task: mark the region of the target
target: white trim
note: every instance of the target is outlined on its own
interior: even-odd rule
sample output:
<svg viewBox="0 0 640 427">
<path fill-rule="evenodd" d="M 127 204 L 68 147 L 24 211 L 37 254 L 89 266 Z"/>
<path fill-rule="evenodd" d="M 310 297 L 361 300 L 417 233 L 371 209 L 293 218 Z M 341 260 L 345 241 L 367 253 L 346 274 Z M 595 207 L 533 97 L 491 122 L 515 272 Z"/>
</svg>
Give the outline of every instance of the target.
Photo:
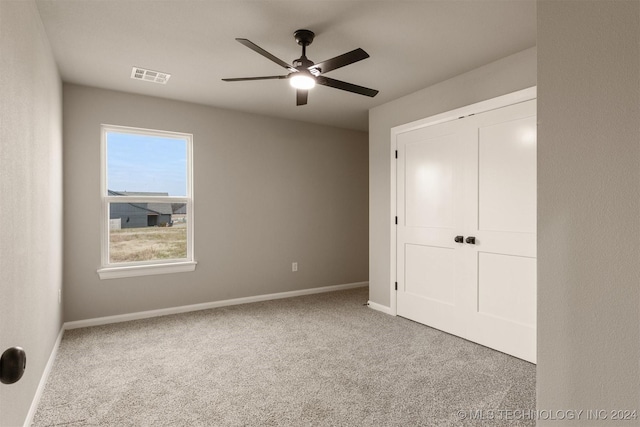
<svg viewBox="0 0 640 427">
<path fill-rule="evenodd" d="M 372 309 L 386 314 L 395 316 L 396 315 L 391 308 L 391 307 L 384 306 L 380 304 L 370 301 L 369 300 L 367 306 Z"/>
<path fill-rule="evenodd" d="M 123 199 L 123 196 L 107 196 L 103 199 L 109 203 L 183 203 L 187 204 L 187 197 L 162 196 L 126 196 L 126 199 Z"/>
<path fill-rule="evenodd" d="M 24 427 L 31 426 L 34 417 L 39 405 L 43 393 L 57 355 L 58 350 L 64 334 L 65 326 L 63 325 L 59 332 L 58 336 L 52 350 L 44 370 L 42 374 L 27 415 L 24 423 Z"/>
<path fill-rule="evenodd" d="M 390 141 L 390 158 L 391 162 L 390 171 L 390 210 L 391 214 L 390 221 L 390 301 L 389 314 L 397 315 L 397 297 L 395 286 L 397 278 L 396 253 L 397 249 L 396 244 L 397 240 L 395 220 L 397 205 L 396 187 L 397 183 L 397 160 L 394 155 L 397 148 L 397 138 L 399 134 L 457 119 L 468 115 L 477 114 L 531 100 L 537 98 L 537 87 L 535 86 L 473 104 L 453 110 L 408 123 L 391 128 Z"/>
<path fill-rule="evenodd" d="M 190 272 L 196 269 L 197 262 L 193 261 L 187 262 L 166 262 L 161 264 L 136 265 L 117 267 L 107 267 L 98 269 L 97 272 L 101 280 L 152 275 L 186 272 Z"/>
<path fill-rule="evenodd" d="M 535 86 L 479 102 L 449 111 L 401 125 L 392 128 L 392 133 L 398 134 L 433 125 L 457 119 L 472 114 L 478 114 L 531 100 L 536 98 L 537 88 Z"/>
<path fill-rule="evenodd" d="M 392 128 L 391 131 L 390 157 L 391 161 L 390 172 L 391 181 L 390 194 L 390 210 L 391 214 L 389 219 L 390 235 L 390 292 L 390 299 L 389 314 L 397 316 L 397 306 L 395 284 L 397 281 L 396 262 L 397 258 L 396 245 L 396 229 L 395 218 L 397 215 L 397 197 L 396 193 L 397 169 L 397 160 L 396 156 L 397 150 L 397 139 L 396 128 Z"/>
<path fill-rule="evenodd" d="M 263 301 L 281 299 L 313 294 L 329 292 L 349 289 L 368 286 L 368 282 L 358 282 L 352 283 L 299 290 L 225 300 L 154 310 L 118 315 L 68 322 L 64 325 L 65 329 L 72 329 L 102 325 L 156 317 L 168 315 L 209 309 L 214 308 L 244 304 Z"/>
</svg>

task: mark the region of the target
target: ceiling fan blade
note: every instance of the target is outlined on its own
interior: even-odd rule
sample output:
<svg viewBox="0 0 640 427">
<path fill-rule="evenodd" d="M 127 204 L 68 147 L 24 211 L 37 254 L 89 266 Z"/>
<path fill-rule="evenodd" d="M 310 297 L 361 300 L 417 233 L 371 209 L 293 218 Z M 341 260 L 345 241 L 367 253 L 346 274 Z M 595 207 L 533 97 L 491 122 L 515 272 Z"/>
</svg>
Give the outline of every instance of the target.
<svg viewBox="0 0 640 427">
<path fill-rule="evenodd" d="M 233 78 L 221 79 L 224 81 L 232 82 L 233 81 L 246 81 L 259 80 L 280 79 L 285 79 L 288 77 L 285 75 L 283 76 L 274 76 L 254 77 Z"/>
<path fill-rule="evenodd" d="M 247 39 L 240 38 L 236 38 L 236 40 L 245 46 L 249 48 L 263 56 L 279 65 L 289 70 L 293 70 L 297 71 L 289 64 L 273 55 L 257 45 Z"/>
<path fill-rule="evenodd" d="M 307 104 L 308 96 L 308 90 L 302 89 L 297 89 L 296 92 L 296 105 L 298 106 L 305 105 Z"/>
<path fill-rule="evenodd" d="M 320 69 L 322 74 L 336 69 L 359 61 L 367 58 L 370 56 L 363 49 L 359 48 L 328 60 L 321 62 L 309 67 L 309 69 Z"/>
<path fill-rule="evenodd" d="M 330 78 L 322 76 L 316 77 L 316 83 L 322 85 L 331 87 L 366 96 L 373 97 L 377 95 L 379 91 L 361 86 Z"/>
</svg>

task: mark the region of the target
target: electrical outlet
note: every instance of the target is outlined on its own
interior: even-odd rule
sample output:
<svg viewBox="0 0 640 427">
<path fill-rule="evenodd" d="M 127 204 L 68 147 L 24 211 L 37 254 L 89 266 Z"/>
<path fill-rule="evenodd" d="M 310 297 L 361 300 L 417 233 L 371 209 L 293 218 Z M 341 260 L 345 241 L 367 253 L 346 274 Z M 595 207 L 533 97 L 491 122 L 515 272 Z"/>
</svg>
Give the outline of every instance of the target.
<svg viewBox="0 0 640 427">
<path fill-rule="evenodd" d="M 292 265 L 292 272 L 297 272 L 298 270 L 298 264 L 297 262 L 293 262 Z"/>
</svg>

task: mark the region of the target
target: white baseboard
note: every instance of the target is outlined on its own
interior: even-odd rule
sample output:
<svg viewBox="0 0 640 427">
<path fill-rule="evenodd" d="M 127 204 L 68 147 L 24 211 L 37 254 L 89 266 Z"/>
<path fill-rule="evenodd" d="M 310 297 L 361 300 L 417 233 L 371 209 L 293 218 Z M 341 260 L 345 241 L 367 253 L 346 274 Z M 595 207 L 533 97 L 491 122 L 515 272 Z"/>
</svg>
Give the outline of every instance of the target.
<svg viewBox="0 0 640 427">
<path fill-rule="evenodd" d="M 377 311 L 379 311 L 389 315 L 395 315 L 392 311 L 390 307 L 384 306 L 380 304 L 370 301 L 368 301 L 368 306 L 373 309 Z"/>
<path fill-rule="evenodd" d="M 368 286 L 368 282 L 358 282 L 352 283 L 284 292 L 240 298 L 189 305 L 118 315 L 75 321 L 66 322 L 63 329 L 72 329 L 102 325 L 149 318 L 182 313 L 203 310 L 220 307 L 237 305 L 256 302 L 294 297 L 319 293 L 329 292 L 349 289 Z"/>
<path fill-rule="evenodd" d="M 56 340 L 42 375 L 24 423 L 24 427 L 28 427 L 31 426 L 46 384 L 54 363 L 61 342 L 64 334 L 65 329 L 63 325 Z"/>
</svg>

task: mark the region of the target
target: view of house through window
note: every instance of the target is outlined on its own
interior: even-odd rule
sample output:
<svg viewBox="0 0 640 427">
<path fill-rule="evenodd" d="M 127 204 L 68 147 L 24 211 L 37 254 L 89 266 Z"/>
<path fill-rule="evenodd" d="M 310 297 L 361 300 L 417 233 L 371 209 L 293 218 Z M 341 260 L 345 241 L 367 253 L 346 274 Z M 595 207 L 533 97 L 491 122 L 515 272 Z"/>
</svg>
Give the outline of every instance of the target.
<svg viewBox="0 0 640 427">
<path fill-rule="evenodd" d="M 122 265 L 152 264 L 192 260 L 191 187 L 191 135 L 103 125 L 103 205 L 105 216 L 103 243 L 103 267 Z"/>
</svg>

